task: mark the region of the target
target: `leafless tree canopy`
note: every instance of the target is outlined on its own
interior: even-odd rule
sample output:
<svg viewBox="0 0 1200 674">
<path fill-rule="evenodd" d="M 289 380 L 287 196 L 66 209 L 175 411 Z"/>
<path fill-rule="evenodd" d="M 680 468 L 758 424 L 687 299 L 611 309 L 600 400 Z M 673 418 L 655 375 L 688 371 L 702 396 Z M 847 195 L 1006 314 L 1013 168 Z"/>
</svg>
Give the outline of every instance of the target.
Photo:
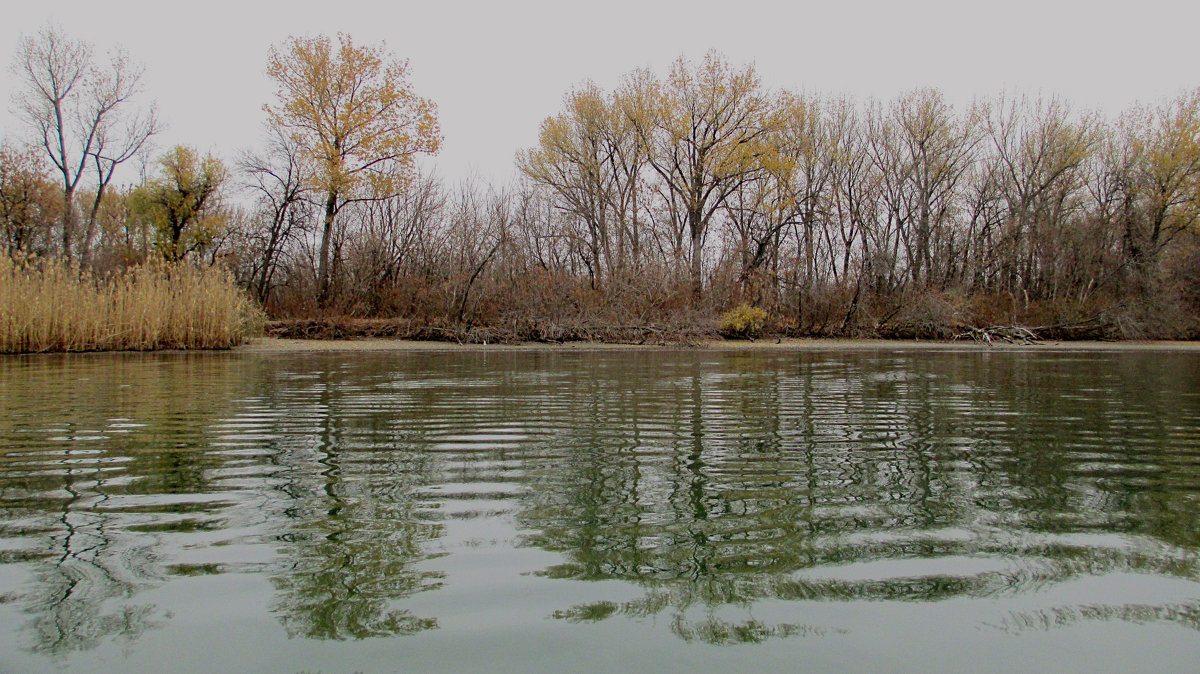
<svg viewBox="0 0 1200 674">
<path fill-rule="evenodd" d="M 86 264 L 96 234 L 97 220 L 105 192 L 118 166 L 136 155 L 159 128 L 153 107 L 142 112 L 132 108 L 131 100 L 140 92 L 141 67 L 131 62 L 123 51 L 114 51 L 104 63 L 97 61 L 92 45 L 68 37 L 58 27 L 48 26 L 35 35 L 23 37 L 18 48 L 14 67 L 24 86 L 13 95 L 16 106 L 30 128 L 33 142 L 42 148 L 57 174 L 61 175 L 63 204 L 60 226 L 60 253 L 69 260 L 80 247 L 82 261 Z M 87 210 L 82 241 L 78 241 L 79 211 L 76 194 L 89 177 L 93 197 Z"/>
</svg>

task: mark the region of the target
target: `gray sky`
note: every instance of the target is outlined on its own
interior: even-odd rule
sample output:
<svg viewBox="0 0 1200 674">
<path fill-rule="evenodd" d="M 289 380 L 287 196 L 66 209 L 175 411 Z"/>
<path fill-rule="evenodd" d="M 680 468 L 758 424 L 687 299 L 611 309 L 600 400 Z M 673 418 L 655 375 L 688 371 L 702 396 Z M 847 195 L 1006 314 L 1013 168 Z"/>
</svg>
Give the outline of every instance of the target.
<svg viewBox="0 0 1200 674">
<path fill-rule="evenodd" d="M 1200 85 L 1200 3 L 1178 0 L 1113 3 L 1054 0 L 855 2 L 593 0 L 587 3 L 547 0 L 492 2 L 353 0 L 269 2 L 253 0 L 174 3 L 162 0 L 59 1 L 54 3 L 21 2 L 4 10 L 0 30 L 0 56 L 10 65 L 20 35 L 34 33 L 49 20 L 59 23 L 69 35 L 92 42 L 100 52 L 119 45 L 146 66 L 144 100 L 156 100 L 167 129 L 155 142 L 159 150 L 181 142 L 228 157 L 259 142 L 264 105 L 274 92 L 264 72 L 269 47 L 290 35 L 349 33 L 360 44 L 385 40 L 392 51 L 409 60 L 416 92 L 437 102 L 445 140 L 439 157 L 424 162 L 452 181 L 474 173 L 487 180 L 506 181 L 512 174 L 513 152 L 534 142 L 540 120 L 558 111 L 564 92 L 587 78 L 608 89 L 633 68 L 650 67 L 661 75 L 680 54 L 696 59 L 715 48 L 736 63 L 754 62 L 767 87 L 887 99 L 914 86 L 937 86 L 957 105 L 1005 90 L 1062 94 L 1077 106 L 1115 114 L 1136 101 L 1155 102 Z M 0 135 L 8 139 L 23 133 L 8 100 L 18 80 L 5 67 Z"/>
</svg>

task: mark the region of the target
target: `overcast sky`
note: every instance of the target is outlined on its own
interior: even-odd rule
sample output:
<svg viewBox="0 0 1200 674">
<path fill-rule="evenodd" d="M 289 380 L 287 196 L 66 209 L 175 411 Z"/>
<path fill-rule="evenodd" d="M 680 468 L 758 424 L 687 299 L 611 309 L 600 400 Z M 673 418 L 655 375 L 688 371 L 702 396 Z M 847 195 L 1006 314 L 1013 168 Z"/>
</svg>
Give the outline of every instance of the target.
<svg viewBox="0 0 1200 674">
<path fill-rule="evenodd" d="M 229 158 L 258 142 L 265 104 L 274 92 L 264 72 L 269 47 L 292 35 L 348 33 L 359 43 L 385 42 L 393 52 L 408 59 L 416 92 L 437 102 L 445 140 L 439 157 L 425 163 L 453 181 L 473 172 L 488 180 L 505 181 L 512 175 L 513 152 L 534 142 L 540 121 L 559 110 L 564 91 L 587 78 L 610 89 L 630 70 L 647 66 L 661 74 L 679 54 L 696 59 L 715 48 L 737 64 L 754 62 L 767 87 L 887 99 L 917 86 L 935 86 L 958 105 L 1005 89 L 1062 94 L 1077 106 L 1115 113 L 1137 101 L 1155 102 L 1200 85 L 1200 3 L 1181 0 L 1110 3 L 1055 0 L 810 2 L 604 0 L 582 3 L 534 0 L 488 2 L 356 0 L 264 2 L 252 0 L 175 3 L 168 0 L 11 2 L 0 23 L 0 54 L 10 66 L 19 37 L 54 21 L 70 35 L 92 42 L 100 52 L 119 45 L 146 66 L 144 101 L 155 100 L 168 129 L 155 141 L 160 150 L 180 142 Z M 4 111 L 0 131 L 6 139 L 24 133 L 9 102 L 17 81 L 9 67 L 3 70 Z"/>
</svg>

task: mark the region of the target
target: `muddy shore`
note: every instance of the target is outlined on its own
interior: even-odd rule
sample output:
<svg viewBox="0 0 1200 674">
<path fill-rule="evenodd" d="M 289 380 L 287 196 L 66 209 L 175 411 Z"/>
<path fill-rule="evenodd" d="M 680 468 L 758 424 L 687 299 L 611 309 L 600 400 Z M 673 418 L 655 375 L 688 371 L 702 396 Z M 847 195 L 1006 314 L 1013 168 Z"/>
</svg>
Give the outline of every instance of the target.
<svg viewBox="0 0 1200 674">
<path fill-rule="evenodd" d="M 706 340 L 693 345 L 640 345 L 585 342 L 501 344 L 460 344 L 453 342 L 419 341 L 371 338 L 334 340 L 309 340 L 266 337 L 257 338 L 233 350 L 240 353 L 282 353 L 380 351 L 472 351 L 481 350 L 500 351 L 513 350 L 517 351 L 634 350 L 685 349 L 752 351 L 775 350 L 794 351 L 895 350 L 972 350 L 976 349 L 1098 351 L 1200 351 L 1200 341 L 1133 341 L 1111 342 L 1085 341 L 1042 341 L 1030 344 L 986 343 L 971 341 L 939 341 L 852 339 L 767 339 L 754 341 L 734 340 Z"/>
</svg>

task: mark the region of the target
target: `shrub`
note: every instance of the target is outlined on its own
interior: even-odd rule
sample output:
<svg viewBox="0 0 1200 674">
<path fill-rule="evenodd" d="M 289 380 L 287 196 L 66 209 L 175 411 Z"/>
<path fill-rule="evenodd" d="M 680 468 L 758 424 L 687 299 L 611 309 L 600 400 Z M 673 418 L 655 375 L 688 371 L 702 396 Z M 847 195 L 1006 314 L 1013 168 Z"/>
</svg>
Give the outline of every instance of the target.
<svg viewBox="0 0 1200 674">
<path fill-rule="evenodd" d="M 760 335 L 768 316 L 767 312 L 761 308 L 752 306 L 748 304 L 742 304 L 722 315 L 720 323 L 720 332 L 727 337 L 734 338 L 754 338 Z"/>
<path fill-rule="evenodd" d="M 899 299 L 901 303 L 876 329 L 880 336 L 895 339 L 948 339 L 961 331 L 966 322 L 963 317 L 965 310 L 965 300 L 957 294 L 928 289 L 915 292 Z"/>
</svg>

